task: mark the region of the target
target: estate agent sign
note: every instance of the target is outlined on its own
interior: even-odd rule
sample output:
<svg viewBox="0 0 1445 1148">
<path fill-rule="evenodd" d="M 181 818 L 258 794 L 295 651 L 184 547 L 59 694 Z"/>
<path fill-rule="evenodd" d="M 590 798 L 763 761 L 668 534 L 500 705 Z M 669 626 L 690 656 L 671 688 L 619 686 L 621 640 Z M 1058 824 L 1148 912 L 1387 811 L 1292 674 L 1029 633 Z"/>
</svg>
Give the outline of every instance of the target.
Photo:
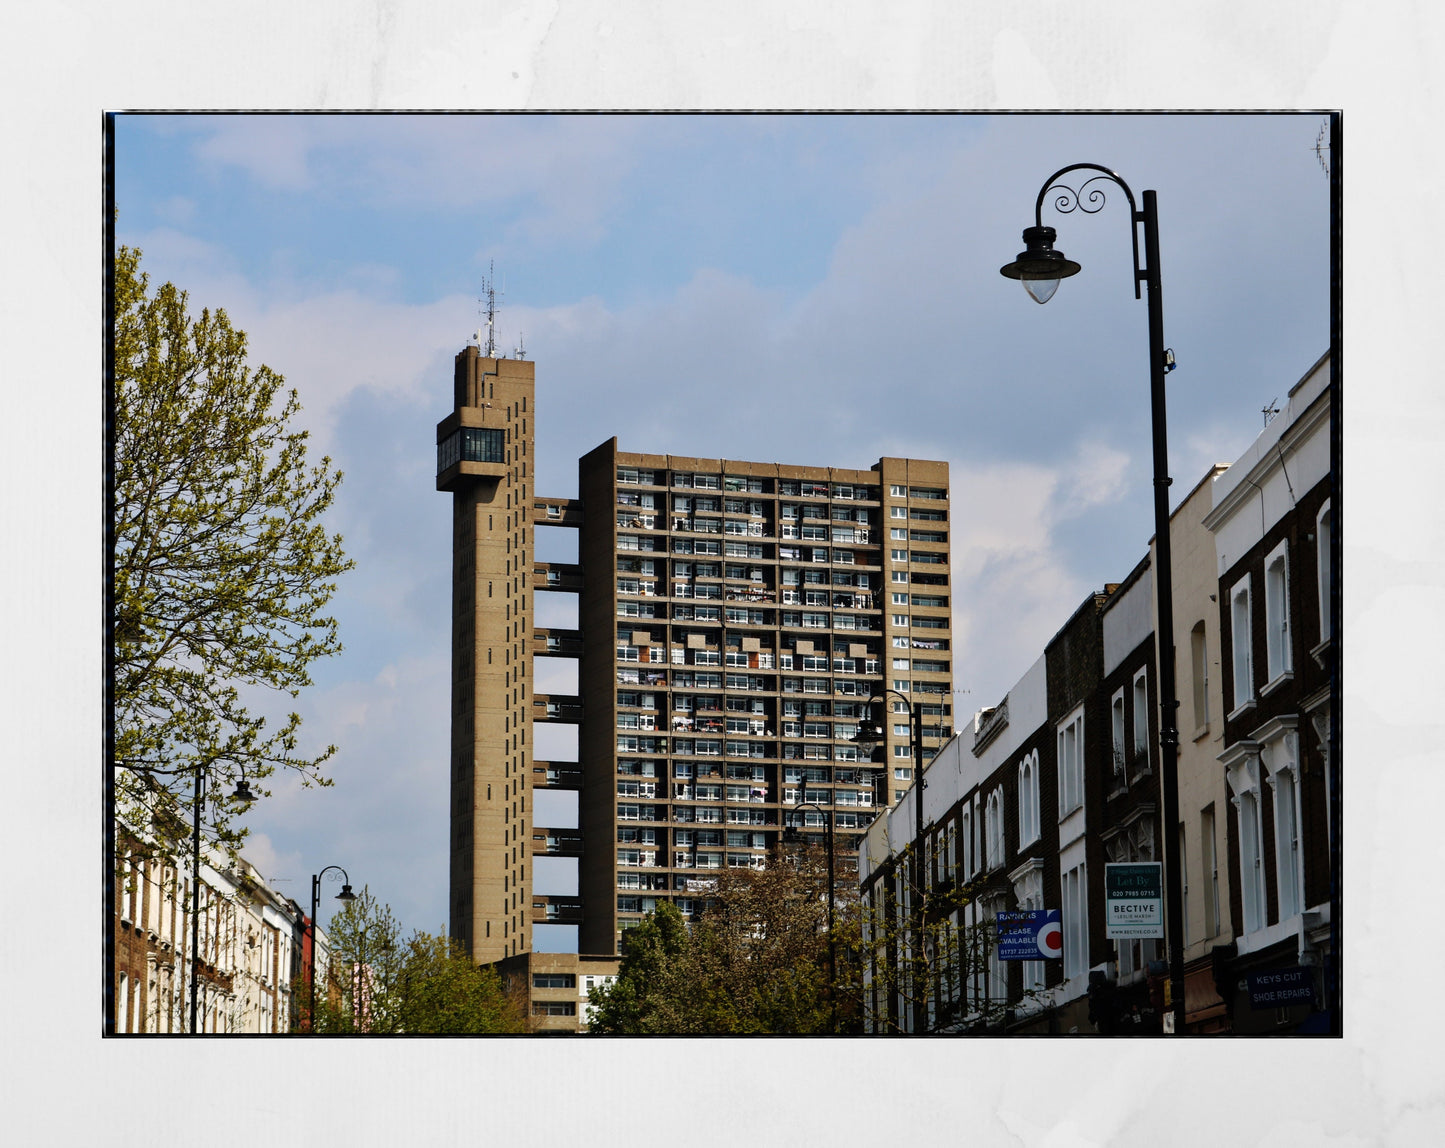
<svg viewBox="0 0 1445 1148">
<path fill-rule="evenodd" d="M 1026 910 L 996 913 L 997 955 L 1000 960 L 1036 961 L 1043 959 L 1056 959 L 1062 957 L 1062 934 L 1060 910 Z"/>
<path fill-rule="evenodd" d="M 1141 863 L 1109 863 L 1105 865 L 1106 919 L 1106 938 L 1117 939 L 1164 938 L 1162 863 L 1157 862 Z"/>
</svg>

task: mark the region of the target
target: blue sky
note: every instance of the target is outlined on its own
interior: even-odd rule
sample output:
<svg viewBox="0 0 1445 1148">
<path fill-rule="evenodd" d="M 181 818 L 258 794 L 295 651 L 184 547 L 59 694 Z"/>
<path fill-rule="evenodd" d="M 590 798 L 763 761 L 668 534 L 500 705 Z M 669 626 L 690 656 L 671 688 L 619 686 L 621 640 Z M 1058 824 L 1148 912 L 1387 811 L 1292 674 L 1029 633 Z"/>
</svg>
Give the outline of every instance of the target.
<svg viewBox="0 0 1445 1148">
<path fill-rule="evenodd" d="M 1128 574 L 1151 535 L 1145 303 L 1133 300 L 1126 202 L 1114 191 L 1099 215 L 1049 216 L 1062 250 L 1085 267 L 1042 309 L 997 271 L 1016 254 L 1043 178 L 1069 162 L 1098 162 L 1159 195 L 1165 335 L 1180 364 L 1169 378 L 1171 470 L 1181 495 L 1216 461 L 1233 461 L 1262 426 L 1261 408 L 1284 395 L 1328 343 L 1328 185 L 1313 151 L 1320 116 L 287 116 L 119 117 L 114 150 L 118 241 L 143 248 L 145 270 L 190 291 L 193 308 L 222 306 L 251 337 L 252 360 L 280 371 L 302 396 L 305 426 L 347 474 L 332 520 L 358 564 L 334 601 L 347 650 L 318 669 L 301 706 L 308 738 L 340 745 L 330 790 L 303 789 L 280 780 L 251 815 L 248 857 L 293 896 L 321 866 L 340 863 L 416 928 L 445 925 L 450 497 L 433 491 L 434 424 L 449 411 L 451 359 L 477 328 L 479 287 L 490 260 L 505 291 L 497 330 L 504 349 L 524 343 L 537 368 L 538 493 L 575 494 L 576 457 L 615 434 L 623 449 L 866 467 L 883 454 L 947 459 L 952 464 L 956 706 L 960 716 L 999 700 L 1087 592 Z M 539 620 L 566 625 L 569 608 L 539 595 Z M 539 682 L 566 690 L 567 670 L 544 660 Z M 542 534 L 538 557 L 567 558 L 566 540 Z M 539 868 L 538 880 L 564 890 L 569 876 Z M 896 391 L 883 419 L 880 391 Z"/>
</svg>

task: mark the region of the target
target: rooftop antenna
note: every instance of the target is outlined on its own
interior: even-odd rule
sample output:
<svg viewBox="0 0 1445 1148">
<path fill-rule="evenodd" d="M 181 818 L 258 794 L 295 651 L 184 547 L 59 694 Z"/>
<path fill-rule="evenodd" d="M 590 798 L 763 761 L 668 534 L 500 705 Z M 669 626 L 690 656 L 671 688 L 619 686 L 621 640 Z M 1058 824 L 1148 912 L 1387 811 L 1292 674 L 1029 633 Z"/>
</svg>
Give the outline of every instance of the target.
<svg viewBox="0 0 1445 1148">
<path fill-rule="evenodd" d="M 525 357 L 525 350 L 523 333 L 519 332 L 517 347 L 514 354 L 514 358 L 522 361 Z"/>
<path fill-rule="evenodd" d="M 1280 412 L 1277 406 L 1277 397 L 1269 402 L 1262 410 L 1262 414 L 1264 418 L 1264 426 L 1268 426 L 1275 416 L 1277 416 Z"/>
<path fill-rule="evenodd" d="M 1329 147 L 1329 120 L 1325 119 L 1321 124 L 1313 149 L 1323 172 L 1328 178 L 1330 174 Z"/>
<path fill-rule="evenodd" d="M 483 328 L 477 332 L 477 341 L 484 357 L 496 358 L 496 348 L 495 327 L 497 292 L 495 288 L 494 271 L 494 262 L 490 260 L 488 274 L 484 280 L 484 300 L 479 298 L 479 304 L 485 303 Z M 485 342 L 482 338 L 485 333 Z"/>
</svg>

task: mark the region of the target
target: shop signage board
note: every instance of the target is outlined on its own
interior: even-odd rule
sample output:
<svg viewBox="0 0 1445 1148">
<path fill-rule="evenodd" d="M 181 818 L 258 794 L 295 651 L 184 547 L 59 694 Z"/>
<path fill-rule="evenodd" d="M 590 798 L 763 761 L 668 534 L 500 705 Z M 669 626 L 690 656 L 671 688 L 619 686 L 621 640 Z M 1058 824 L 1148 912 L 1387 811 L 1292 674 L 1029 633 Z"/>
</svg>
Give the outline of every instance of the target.
<svg viewBox="0 0 1445 1148">
<path fill-rule="evenodd" d="M 1031 961 L 1062 958 L 1062 931 L 1060 910 L 1027 910 L 996 913 L 997 935 L 997 957 L 1005 961 Z"/>
<path fill-rule="evenodd" d="M 1105 868 L 1105 910 L 1106 938 L 1117 939 L 1164 938 L 1164 928 L 1162 862 L 1136 862 L 1132 863 L 1106 863 Z"/>
<path fill-rule="evenodd" d="M 1251 1008 L 1273 1008 L 1302 1003 L 1312 1003 L 1314 996 L 1314 980 L 1310 969 L 1298 966 L 1245 974 Z"/>
</svg>

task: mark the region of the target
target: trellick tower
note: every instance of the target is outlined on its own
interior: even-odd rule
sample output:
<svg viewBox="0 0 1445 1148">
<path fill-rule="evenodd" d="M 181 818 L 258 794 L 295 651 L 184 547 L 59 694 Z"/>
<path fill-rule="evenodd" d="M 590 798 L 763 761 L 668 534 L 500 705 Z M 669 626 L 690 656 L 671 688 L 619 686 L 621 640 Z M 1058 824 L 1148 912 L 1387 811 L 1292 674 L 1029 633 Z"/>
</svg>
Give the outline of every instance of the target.
<svg viewBox="0 0 1445 1148">
<path fill-rule="evenodd" d="M 528 714 L 532 707 L 531 630 L 532 531 L 527 514 L 534 477 L 534 363 L 485 356 L 481 347 L 468 346 L 455 357 L 454 410 L 437 425 L 437 489 L 453 494 L 452 676 L 449 928 L 480 963 L 530 951 L 532 803 Z"/>
</svg>

